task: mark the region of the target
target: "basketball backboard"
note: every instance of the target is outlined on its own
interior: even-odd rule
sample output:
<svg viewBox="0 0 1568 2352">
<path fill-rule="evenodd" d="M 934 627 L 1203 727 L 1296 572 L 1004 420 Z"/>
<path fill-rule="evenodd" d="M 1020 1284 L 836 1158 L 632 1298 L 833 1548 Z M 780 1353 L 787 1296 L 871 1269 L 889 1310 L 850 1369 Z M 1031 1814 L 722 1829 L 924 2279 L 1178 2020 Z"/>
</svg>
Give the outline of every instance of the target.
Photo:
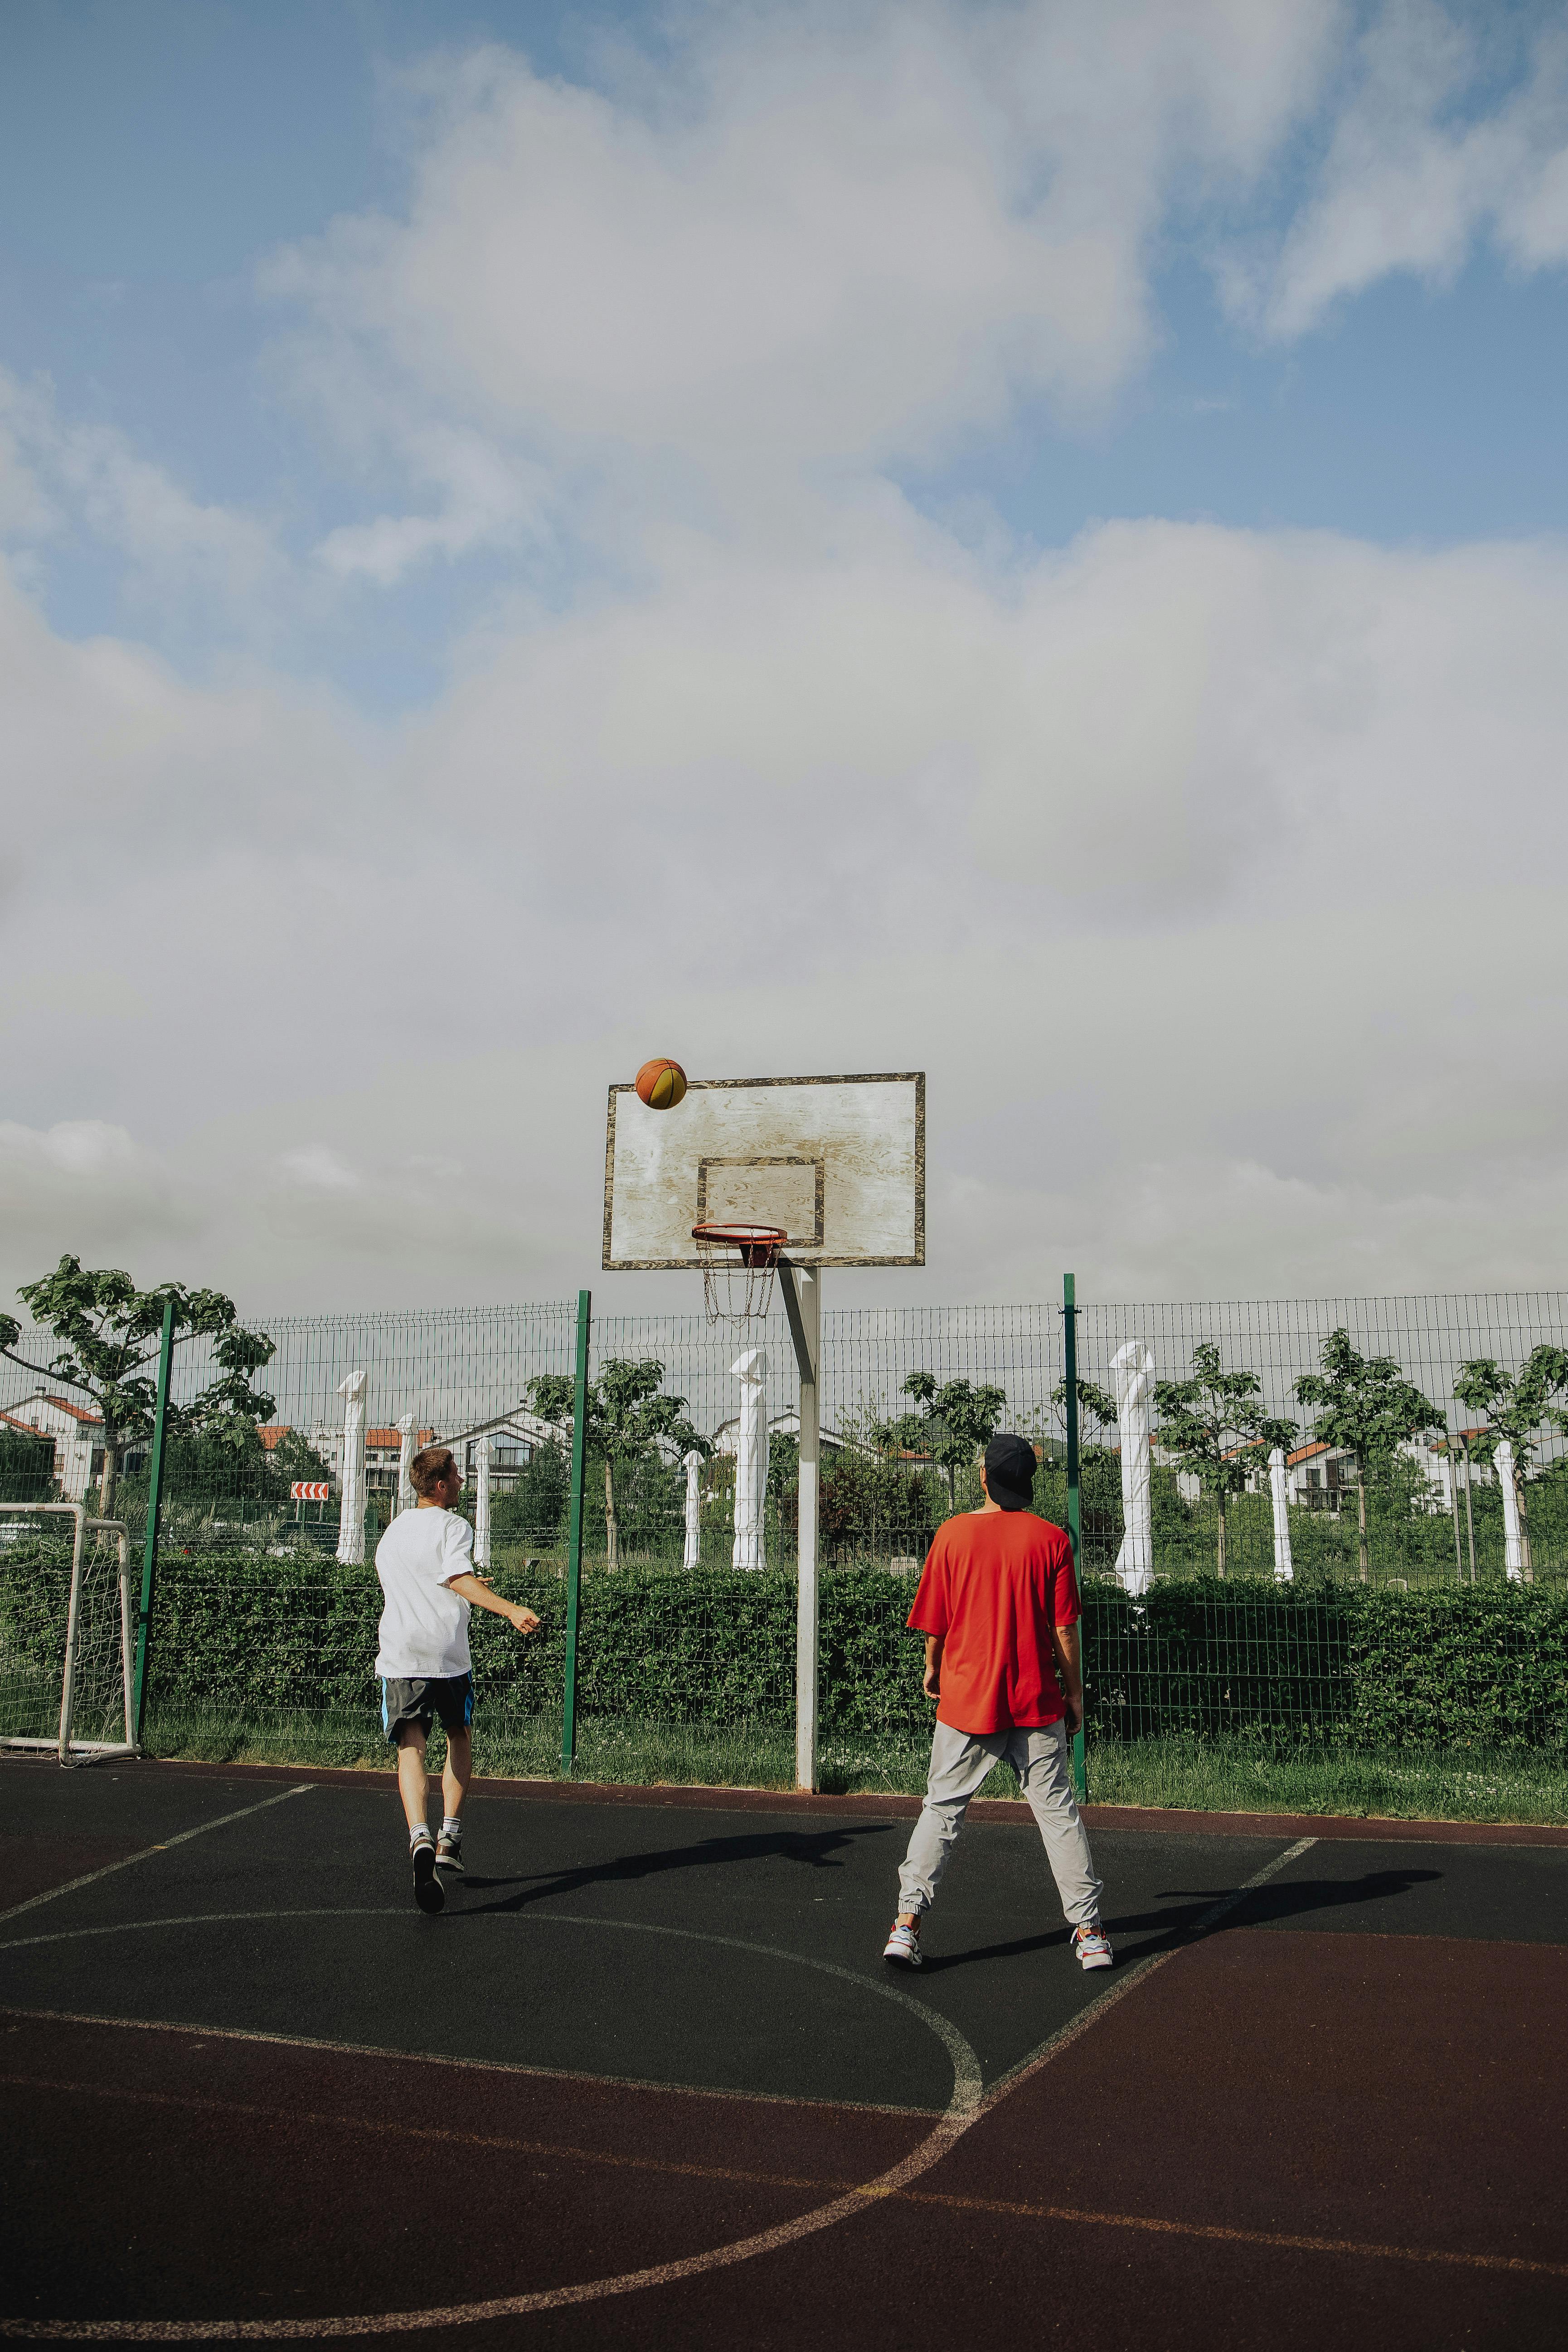
<svg viewBox="0 0 1568 2352">
<path fill-rule="evenodd" d="M 603 1256 L 607 1270 L 696 1269 L 701 1260 L 690 1229 L 701 1222 L 750 1223 L 784 1227 L 787 1256 L 803 1265 L 919 1265 L 924 1264 L 924 1073 L 691 1082 L 682 1103 L 661 1112 L 643 1105 L 631 1083 L 609 1089 Z"/>
</svg>

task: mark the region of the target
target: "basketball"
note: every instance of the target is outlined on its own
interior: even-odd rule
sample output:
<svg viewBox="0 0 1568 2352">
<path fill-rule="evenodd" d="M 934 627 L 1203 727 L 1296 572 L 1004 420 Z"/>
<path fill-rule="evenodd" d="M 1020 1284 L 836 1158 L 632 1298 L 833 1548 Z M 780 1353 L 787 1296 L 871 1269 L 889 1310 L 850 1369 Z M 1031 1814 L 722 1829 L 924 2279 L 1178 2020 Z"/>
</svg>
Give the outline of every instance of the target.
<svg viewBox="0 0 1568 2352">
<path fill-rule="evenodd" d="M 658 1058 L 646 1063 L 638 1072 L 636 1080 L 636 1091 L 644 1104 L 657 1110 L 665 1110 L 679 1105 L 687 1092 L 687 1077 L 681 1066 L 671 1059 Z"/>
</svg>

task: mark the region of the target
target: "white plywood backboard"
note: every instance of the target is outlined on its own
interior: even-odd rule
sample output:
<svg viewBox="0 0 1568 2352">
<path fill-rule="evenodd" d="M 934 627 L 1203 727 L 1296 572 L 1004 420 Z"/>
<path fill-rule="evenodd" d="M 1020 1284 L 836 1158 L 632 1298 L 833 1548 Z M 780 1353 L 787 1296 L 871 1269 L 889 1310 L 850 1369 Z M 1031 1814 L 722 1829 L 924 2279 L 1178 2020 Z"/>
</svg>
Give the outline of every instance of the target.
<svg viewBox="0 0 1568 2352">
<path fill-rule="evenodd" d="M 691 1082 L 682 1103 L 665 1112 L 647 1108 L 628 1083 L 609 1089 L 603 1262 L 610 1269 L 689 1268 L 700 1264 L 690 1229 L 699 1222 L 760 1223 L 784 1226 L 788 1256 L 801 1264 L 826 1265 L 912 1265 L 924 1264 L 924 1073 Z"/>
</svg>

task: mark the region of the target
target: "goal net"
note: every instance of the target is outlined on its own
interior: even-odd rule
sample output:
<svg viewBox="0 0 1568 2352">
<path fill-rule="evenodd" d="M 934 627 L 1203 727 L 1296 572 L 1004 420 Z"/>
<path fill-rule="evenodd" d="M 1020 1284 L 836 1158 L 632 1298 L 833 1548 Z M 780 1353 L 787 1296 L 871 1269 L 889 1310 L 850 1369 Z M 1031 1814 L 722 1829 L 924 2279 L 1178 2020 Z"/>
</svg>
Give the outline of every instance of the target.
<svg viewBox="0 0 1568 2352">
<path fill-rule="evenodd" d="M 58 1752 L 62 1764 L 134 1753 L 132 1607 L 128 1530 L 123 1523 L 91 1519 L 79 1505 L 0 1504 L 0 1747 Z"/>
</svg>

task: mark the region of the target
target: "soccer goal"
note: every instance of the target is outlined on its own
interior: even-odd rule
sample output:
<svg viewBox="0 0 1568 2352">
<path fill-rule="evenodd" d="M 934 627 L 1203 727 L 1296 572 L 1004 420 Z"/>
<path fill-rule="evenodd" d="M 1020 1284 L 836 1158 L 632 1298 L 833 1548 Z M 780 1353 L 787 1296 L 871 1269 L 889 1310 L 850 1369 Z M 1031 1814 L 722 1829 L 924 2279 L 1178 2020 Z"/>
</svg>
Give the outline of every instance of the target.
<svg viewBox="0 0 1568 2352">
<path fill-rule="evenodd" d="M 62 1766 L 135 1754 L 133 1688 L 134 1623 L 129 1535 L 124 1523 L 90 1517 L 81 1504 L 0 1504 L 0 1748 L 57 1752 Z M 73 1522 L 68 1572 L 62 1557 L 16 1556 L 30 1519 L 54 1517 Z"/>
</svg>

